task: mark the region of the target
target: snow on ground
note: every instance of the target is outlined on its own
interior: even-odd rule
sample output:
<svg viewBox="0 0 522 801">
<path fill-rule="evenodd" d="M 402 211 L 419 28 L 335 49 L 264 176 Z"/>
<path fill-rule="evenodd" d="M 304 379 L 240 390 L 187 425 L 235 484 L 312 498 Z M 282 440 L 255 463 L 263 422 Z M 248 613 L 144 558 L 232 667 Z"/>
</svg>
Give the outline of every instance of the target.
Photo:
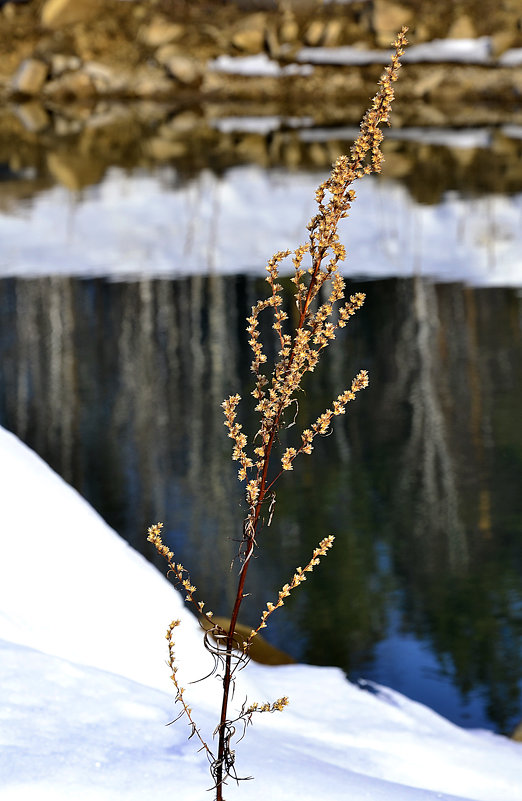
<svg viewBox="0 0 522 801">
<path fill-rule="evenodd" d="M 279 130 L 283 127 L 288 128 L 300 128 L 313 125 L 313 118 L 309 117 L 284 117 L 277 115 L 255 116 L 248 116 L 221 117 L 212 121 L 212 127 L 217 130 L 224 133 L 238 132 L 260 134 L 265 136 L 272 132 Z"/>
<path fill-rule="evenodd" d="M 509 49 L 499 57 L 498 62 L 499 66 L 510 67 L 522 66 L 522 47 Z"/>
<path fill-rule="evenodd" d="M 490 37 L 482 37 L 477 39 L 461 39 L 439 40 L 417 45 L 409 45 L 401 59 L 401 63 L 443 63 L 452 62 L 482 64 L 488 64 L 490 60 Z M 335 65 L 345 66 L 352 65 L 388 64 L 392 50 L 371 50 L 353 46 L 341 46 L 339 47 L 302 47 L 296 55 L 296 60 L 301 63 L 310 64 Z"/>
<path fill-rule="evenodd" d="M 309 75 L 313 65 L 363 66 L 373 64 L 388 64 L 393 50 L 387 49 L 373 50 L 357 46 L 341 46 L 339 47 L 302 47 L 294 57 L 298 63 L 281 66 L 278 61 L 271 59 L 265 54 L 249 56 L 234 56 L 222 55 L 208 62 L 207 67 L 210 71 L 247 76 L 280 77 L 287 75 Z M 401 59 L 401 63 L 455 63 L 476 64 L 507 67 L 515 67 L 522 64 L 522 48 L 513 48 L 503 53 L 496 60 L 492 56 L 492 40 L 489 35 L 473 39 L 439 39 L 416 45 L 409 45 Z"/>
<path fill-rule="evenodd" d="M 209 780 L 206 759 L 186 737 L 188 730 L 183 721 L 165 726 L 176 714 L 166 666 L 164 630 L 173 616 L 183 620 L 176 639 L 180 676 L 202 731 L 209 738 L 217 720 L 216 680 L 187 685 L 208 670 L 208 660 L 196 622 L 165 578 L 115 534 L 82 498 L 13 435 L 0 428 L 0 469 L 2 536 L 0 543 L 0 800 L 77 801 L 161 801 L 174 798 L 190 801 L 205 798 Z M 250 801 L 311 801 L 320 798 L 330 801 L 423 801 L 469 799 L 476 801 L 520 801 L 522 767 L 522 746 L 494 734 L 461 730 L 428 709 L 382 687 L 374 695 L 348 683 L 339 669 L 296 665 L 273 668 L 250 664 L 241 674 L 235 698 L 263 701 L 289 694 L 290 706 L 283 713 L 260 717 L 237 748 L 239 774 L 257 777 L 245 787 L 230 785 L 225 796 L 232 801 L 248 794 Z"/>
<path fill-rule="evenodd" d="M 241 56 L 235 57 L 224 54 L 213 60 L 208 62 L 207 67 L 209 71 L 253 77 L 280 77 L 300 75 L 305 76 L 312 74 L 313 68 L 308 65 L 291 64 L 282 66 L 276 61 L 271 59 L 265 54 L 261 54 L 249 56 Z"/>
<path fill-rule="evenodd" d="M 306 239 L 306 224 L 314 212 L 315 189 L 325 176 L 324 172 L 294 172 L 284 169 L 265 169 L 253 165 L 229 169 L 221 177 L 207 170 L 186 183 L 180 183 L 174 170 L 165 167 L 153 174 L 135 173 L 130 175 L 114 167 L 99 185 L 84 190 L 77 198 L 59 185 L 0 215 L 0 277 L 52 275 L 107 276 L 115 280 L 148 277 L 171 277 L 210 272 L 229 274 L 254 271 L 264 275 L 264 265 L 273 252 L 295 247 Z M 342 223 L 341 239 L 347 247 L 348 257 L 341 270 L 347 275 L 378 277 L 423 275 L 441 281 L 460 281 L 479 286 L 519 286 L 522 282 L 522 193 L 506 196 L 463 197 L 454 191 L 446 193 L 439 204 L 425 205 L 416 202 L 400 182 L 370 177 L 356 183 L 357 198 L 348 219 Z M 461 132 L 454 141 L 461 148 L 477 142 L 478 134 L 466 136 Z"/>
</svg>

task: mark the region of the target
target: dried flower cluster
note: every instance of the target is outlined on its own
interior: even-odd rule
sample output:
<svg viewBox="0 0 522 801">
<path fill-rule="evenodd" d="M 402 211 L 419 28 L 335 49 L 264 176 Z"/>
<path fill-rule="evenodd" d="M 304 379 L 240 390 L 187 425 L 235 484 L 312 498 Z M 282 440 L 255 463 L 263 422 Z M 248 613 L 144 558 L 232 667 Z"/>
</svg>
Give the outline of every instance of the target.
<svg viewBox="0 0 522 801">
<path fill-rule="evenodd" d="M 256 702 L 253 703 L 248 707 L 246 711 L 248 714 L 252 714 L 254 712 L 265 712 L 282 711 L 284 707 L 288 705 L 288 697 L 285 696 L 272 703 L 267 702 L 261 705 Z"/>
<path fill-rule="evenodd" d="M 305 568 L 297 567 L 290 584 L 285 584 L 279 592 L 278 599 L 276 603 L 267 602 L 267 607 L 263 612 L 261 616 L 261 621 L 256 629 L 253 629 L 248 639 L 244 644 L 243 648 L 247 651 L 253 638 L 256 636 L 261 629 L 266 627 L 266 619 L 277 609 L 284 605 L 284 599 L 288 597 L 293 589 L 306 580 L 306 572 L 312 572 L 314 566 L 319 564 L 321 557 L 326 555 L 328 550 L 332 547 L 335 537 L 331 535 L 322 540 L 314 551 L 311 559 Z"/>
<path fill-rule="evenodd" d="M 214 762 L 214 757 L 196 725 L 192 716 L 192 710 L 186 703 L 184 699 L 185 688 L 180 685 L 177 678 L 177 673 L 178 669 L 175 663 L 175 649 L 173 637 L 174 629 L 180 625 L 180 620 L 177 619 L 171 622 L 167 630 L 166 637 L 168 641 L 168 663 L 171 669 L 171 679 L 176 689 L 175 701 L 181 704 L 182 709 L 178 716 L 171 723 L 175 722 L 184 715 L 187 717 L 191 731 L 189 738 L 195 736 L 201 741 L 201 750 L 205 751 L 210 763 Z"/>
<path fill-rule="evenodd" d="M 173 563 L 174 554 L 163 543 L 161 536 L 161 531 L 164 524 L 160 522 L 149 527 L 147 534 L 147 540 L 153 544 L 158 552 L 167 560 L 169 567 L 167 572 L 167 576 L 172 574 L 176 581 L 183 589 L 186 593 L 185 600 L 195 605 L 197 609 L 198 613 L 202 613 L 205 605 L 203 601 L 196 602 L 194 598 L 197 588 L 191 582 L 188 572 L 181 563 Z M 206 615 L 210 620 L 213 615 L 213 611 L 206 611 Z"/>
<path fill-rule="evenodd" d="M 329 433 L 334 417 L 345 413 L 347 404 L 355 399 L 357 393 L 368 386 L 368 373 L 362 369 L 351 383 L 315 421 L 301 431 L 300 440 L 275 458 L 278 432 L 289 423 L 284 414 L 294 405 L 306 374 L 314 371 L 322 352 L 363 304 L 366 296 L 357 292 L 345 300 L 345 282 L 339 272 L 339 264 L 346 258 L 345 247 L 339 242 L 338 225 L 346 217 L 355 198 L 352 183 L 363 176 L 381 171 L 383 159 L 380 147 L 383 137 L 380 125 L 388 123 L 394 94 L 392 84 L 397 78 L 406 41 L 404 27 L 394 43 L 395 50 L 379 81 L 379 89 L 361 123 L 360 132 L 348 155 L 337 159 L 330 175 L 316 190 L 317 211 L 308 224 L 308 242 L 294 249 L 277 252 L 269 261 L 267 267 L 268 297 L 255 303 L 246 321 L 252 355 L 251 369 L 254 377 L 253 395 L 260 424 L 251 445 L 237 417 L 240 394 L 233 394 L 222 403 L 228 435 L 233 441 L 232 460 L 239 462 L 238 479 L 245 483 L 246 513 L 238 556 L 240 566 L 236 597 L 227 632 L 214 622 L 205 634 L 205 645 L 221 668 L 222 702 L 220 719 L 214 733 L 218 738 L 217 756 L 213 755 L 194 724 L 191 711 L 184 701 L 184 690 L 177 682 L 174 660 L 173 632 L 180 621 L 172 621 L 167 634 L 170 664 L 179 702 L 194 734 L 200 739 L 210 761 L 217 801 L 223 801 L 223 787 L 229 777 L 236 779 L 235 754 L 230 745 L 238 722 L 247 727 L 254 712 L 281 711 L 288 702 L 286 696 L 272 703 L 243 705 L 235 719 L 227 717 L 236 671 L 247 664 L 251 643 L 269 617 L 302 582 L 332 546 L 334 537 L 330 535 L 321 541 L 305 568 L 298 567 L 290 583 L 283 586 L 275 603 L 268 602 L 259 623 L 241 648 L 235 634 L 240 608 L 244 597 L 247 570 L 265 518 L 270 522 L 275 500 L 273 487 L 283 473 L 291 470 L 298 454 L 311 454 L 315 437 Z M 169 570 L 189 601 L 202 613 L 205 603 L 195 600 L 196 589 L 183 565 L 174 562 L 174 555 L 161 540 L 161 523 L 149 528 L 148 539 L 168 562 Z M 294 297 L 297 313 L 293 325 L 283 307 L 282 287 L 279 280 L 281 264 L 292 256 Z M 278 353 L 275 364 L 270 370 L 259 328 L 259 314 L 271 308 Z M 205 614 L 212 620 L 212 611 Z"/>
</svg>

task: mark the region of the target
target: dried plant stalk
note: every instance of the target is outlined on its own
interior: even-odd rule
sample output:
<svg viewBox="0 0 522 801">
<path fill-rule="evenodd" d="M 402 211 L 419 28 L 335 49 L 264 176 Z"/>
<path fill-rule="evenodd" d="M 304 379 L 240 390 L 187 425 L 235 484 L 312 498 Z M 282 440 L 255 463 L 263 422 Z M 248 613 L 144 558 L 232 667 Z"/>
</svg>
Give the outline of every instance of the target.
<svg viewBox="0 0 522 801">
<path fill-rule="evenodd" d="M 248 661 L 250 645 L 270 616 L 301 583 L 333 545 L 333 535 L 322 540 L 304 569 L 297 568 L 291 582 L 283 586 L 275 603 L 268 602 L 258 625 L 242 645 L 236 637 L 235 630 L 245 591 L 247 572 L 262 526 L 262 512 L 267 507 L 270 520 L 275 497 L 273 488 L 283 472 L 292 470 L 297 455 L 312 453 L 314 438 L 329 433 L 334 417 L 345 413 L 346 407 L 368 383 L 368 373 L 362 369 L 351 383 L 315 421 L 302 431 L 300 443 L 286 448 L 274 464 L 278 430 L 285 426 L 285 412 L 294 404 L 306 373 L 313 372 L 323 351 L 364 303 L 365 295 L 357 292 L 344 301 L 345 282 L 339 272 L 339 263 L 345 259 L 345 249 L 339 240 L 338 225 L 347 215 L 356 195 L 351 185 L 360 177 L 381 171 L 383 159 L 380 147 L 383 137 L 380 125 L 389 122 L 393 92 L 406 42 L 407 28 L 403 28 L 394 43 L 394 52 L 379 81 L 379 89 L 361 123 L 360 132 L 348 155 L 337 159 L 328 178 L 316 190 L 317 211 L 308 224 L 308 242 L 291 251 L 279 251 L 268 262 L 267 269 L 270 292 L 267 298 L 256 303 L 246 321 L 252 357 L 251 368 L 255 381 L 253 395 L 259 422 L 252 449 L 237 417 L 240 394 L 233 394 L 222 403 L 228 435 L 233 441 L 232 460 L 239 462 L 238 479 L 245 484 L 246 515 L 243 522 L 243 536 L 238 550 L 239 574 L 236 595 L 228 631 L 215 624 L 205 632 L 205 645 L 215 658 L 215 670 L 219 665 L 222 684 L 222 701 L 220 719 L 214 733 L 218 740 L 216 757 L 211 751 L 193 720 L 191 711 L 184 699 L 184 689 L 177 684 L 172 634 L 179 621 L 174 621 L 168 629 L 169 661 L 182 715 L 188 718 L 192 736 L 197 736 L 210 761 L 217 801 L 223 801 L 223 788 L 228 778 L 238 779 L 235 769 L 235 754 L 231 745 L 238 723 L 246 729 L 254 712 L 280 712 L 289 701 L 285 696 L 272 703 L 243 705 L 237 717 L 229 719 L 228 708 L 235 675 Z M 149 529 L 149 539 L 169 563 L 169 572 L 185 593 L 185 599 L 203 613 L 204 602 L 195 600 L 196 589 L 183 565 L 174 563 L 174 556 L 161 539 L 161 523 Z M 284 309 L 279 273 L 282 262 L 292 256 L 297 318 L 293 328 Z M 259 329 L 259 315 L 269 309 L 273 316 L 273 329 L 280 349 L 271 371 L 266 370 L 267 359 Z M 212 611 L 205 614 L 212 621 Z"/>
</svg>

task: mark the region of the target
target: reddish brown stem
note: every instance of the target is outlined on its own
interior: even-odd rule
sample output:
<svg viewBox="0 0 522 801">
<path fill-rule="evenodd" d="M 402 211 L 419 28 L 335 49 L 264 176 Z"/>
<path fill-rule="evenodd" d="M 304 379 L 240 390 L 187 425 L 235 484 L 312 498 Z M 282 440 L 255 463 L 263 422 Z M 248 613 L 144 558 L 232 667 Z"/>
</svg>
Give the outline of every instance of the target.
<svg viewBox="0 0 522 801">
<path fill-rule="evenodd" d="M 244 595 L 244 587 L 262 507 L 266 492 L 266 483 L 271 452 L 283 409 L 281 404 L 273 423 L 269 440 L 266 447 L 258 499 L 253 513 L 247 536 L 247 551 L 240 572 L 237 591 L 226 642 L 225 672 L 223 679 L 223 694 L 220 721 L 218 728 L 218 747 L 216 773 L 216 801 L 223 801 L 224 762 L 226 745 L 226 729 L 227 713 L 232 677 L 232 650 L 234 646 L 234 633 Z M 307 311 L 311 301 L 313 289 L 324 253 L 316 258 L 316 262 L 306 297 L 296 330 L 300 329 L 304 323 Z M 291 366 L 294 356 L 294 348 L 289 357 L 287 371 Z"/>
<path fill-rule="evenodd" d="M 247 536 L 247 549 L 240 572 L 237 591 L 226 642 L 225 672 L 223 679 L 223 694 L 220 721 L 218 728 L 218 747 L 216 773 L 216 801 L 223 801 L 223 794 L 224 766 L 226 746 L 226 728 L 228 704 L 232 679 L 232 650 L 234 646 L 234 633 L 244 595 L 244 588 L 250 559 L 253 549 L 262 506 L 267 490 L 266 483 L 271 452 L 276 434 L 278 430 L 283 409 L 282 401 L 273 422 L 269 439 L 266 448 L 258 498 L 253 512 L 249 516 L 250 523 Z M 300 313 L 299 320 L 296 327 L 296 332 L 303 327 L 309 307 L 313 298 L 313 293 L 322 262 L 328 249 L 328 245 L 324 245 L 315 252 L 313 270 L 306 297 Z M 295 354 L 295 344 L 289 356 L 286 372 L 290 370 Z M 340 218 L 340 210 L 335 217 L 330 229 L 335 231 Z M 344 194 L 352 181 L 347 181 L 343 189 Z M 272 487 L 273 481 L 268 488 Z"/>
</svg>

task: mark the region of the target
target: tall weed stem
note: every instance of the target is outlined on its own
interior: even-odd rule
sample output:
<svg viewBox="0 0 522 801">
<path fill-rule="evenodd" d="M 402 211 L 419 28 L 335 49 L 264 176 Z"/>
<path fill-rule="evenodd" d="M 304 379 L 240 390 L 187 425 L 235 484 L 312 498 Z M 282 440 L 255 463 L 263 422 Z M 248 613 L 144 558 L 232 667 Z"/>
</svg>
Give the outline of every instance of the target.
<svg viewBox="0 0 522 801">
<path fill-rule="evenodd" d="M 269 617 L 301 582 L 332 546 L 334 538 L 330 536 L 322 540 L 304 569 L 298 567 L 290 583 L 283 586 L 275 603 L 268 602 L 258 626 L 242 644 L 236 634 L 250 562 L 266 519 L 270 522 L 275 502 L 274 486 L 284 471 L 292 470 L 296 456 L 312 453 L 315 437 L 330 432 L 333 417 L 345 413 L 346 406 L 368 383 L 368 373 L 362 369 L 350 384 L 316 420 L 301 432 L 301 441 L 287 448 L 275 459 L 275 449 L 280 429 L 286 427 L 285 412 L 295 404 L 306 372 L 313 372 L 323 351 L 364 303 L 365 295 L 357 292 L 344 301 L 345 284 L 338 267 L 345 257 L 345 250 L 339 239 L 338 226 L 347 215 L 356 196 L 352 186 L 357 179 L 369 174 L 381 172 L 383 157 L 380 147 L 383 139 L 381 125 L 388 123 L 394 97 L 393 84 L 397 79 L 408 30 L 404 27 L 395 40 L 390 63 L 380 77 L 379 88 L 362 120 L 359 134 L 348 155 L 337 158 L 329 177 L 316 190 L 317 211 L 308 224 L 308 242 L 293 251 L 279 251 L 267 263 L 270 292 L 267 298 L 256 303 L 246 321 L 252 353 L 253 393 L 259 425 L 250 451 L 247 437 L 237 419 L 237 409 L 241 399 L 236 393 L 222 403 L 229 438 L 234 442 L 232 460 L 239 462 L 238 479 L 246 483 L 245 498 L 248 510 L 243 522 L 243 533 L 237 556 L 240 566 L 235 599 L 227 631 L 212 620 L 212 612 L 205 613 L 211 625 L 205 635 L 205 644 L 221 667 L 222 695 L 220 719 L 214 733 L 217 737 L 217 752 L 215 756 L 197 729 L 176 678 L 172 634 L 179 621 L 172 622 L 168 632 L 170 663 L 182 715 L 188 716 L 193 735 L 198 737 L 209 759 L 217 801 L 223 801 L 223 788 L 228 778 L 239 780 L 235 768 L 235 754 L 230 744 L 240 722 L 246 728 L 255 712 L 281 711 L 289 700 L 285 696 L 272 703 L 244 705 L 234 719 L 229 718 L 230 699 L 236 672 L 248 663 L 250 646 Z M 195 589 L 182 565 L 173 563 L 173 554 L 162 544 L 159 525 L 149 528 L 149 539 L 169 563 L 169 572 L 186 593 L 186 599 L 203 615 L 204 602 L 195 602 Z M 267 361 L 259 330 L 259 314 L 268 309 L 272 310 L 274 329 L 279 349 L 278 356 L 270 373 L 263 368 Z M 280 265 L 291 256 L 293 264 L 294 297 L 298 313 L 293 328 L 283 307 L 282 287 L 279 281 Z"/>
</svg>

